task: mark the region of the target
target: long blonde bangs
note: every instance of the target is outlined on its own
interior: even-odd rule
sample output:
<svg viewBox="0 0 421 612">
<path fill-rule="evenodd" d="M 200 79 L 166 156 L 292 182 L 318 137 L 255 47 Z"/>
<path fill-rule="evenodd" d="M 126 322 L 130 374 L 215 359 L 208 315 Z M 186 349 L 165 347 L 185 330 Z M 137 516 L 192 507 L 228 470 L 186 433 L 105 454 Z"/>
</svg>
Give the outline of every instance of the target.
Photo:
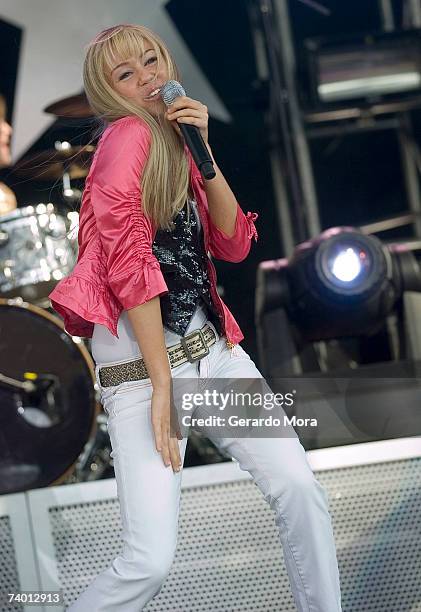
<svg viewBox="0 0 421 612">
<path fill-rule="evenodd" d="M 111 69 L 117 63 L 142 54 L 146 48 L 146 43 L 150 43 L 156 52 L 158 60 L 157 72 L 163 61 L 167 67 L 169 79 L 179 80 L 179 72 L 163 41 L 154 33 L 143 26 L 122 24 L 102 31 L 88 46 L 84 64 L 83 75 L 86 94 L 95 114 L 102 119 L 105 125 L 126 116 L 137 116 L 147 124 L 151 133 L 151 145 L 149 155 L 141 178 L 142 210 L 154 223 L 157 228 L 172 230 L 172 220 L 175 215 L 184 205 L 188 194 L 189 178 L 188 162 L 184 150 L 184 143 L 164 116 L 154 116 L 144 109 L 118 94 L 111 85 Z"/>
</svg>

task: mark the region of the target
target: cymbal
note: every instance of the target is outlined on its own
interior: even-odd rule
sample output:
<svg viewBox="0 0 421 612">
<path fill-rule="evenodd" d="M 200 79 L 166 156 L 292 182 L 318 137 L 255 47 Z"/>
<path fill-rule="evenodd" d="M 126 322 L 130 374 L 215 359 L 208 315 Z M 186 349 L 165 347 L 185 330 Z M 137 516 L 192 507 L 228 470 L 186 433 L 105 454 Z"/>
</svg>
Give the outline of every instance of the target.
<svg viewBox="0 0 421 612">
<path fill-rule="evenodd" d="M 90 106 L 85 93 L 81 93 L 76 95 L 60 99 L 44 108 L 44 112 L 60 117 L 79 118 L 85 118 L 92 117 L 94 114 Z"/>
<path fill-rule="evenodd" d="M 91 145 L 73 146 L 59 150 L 52 149 L 35 153 L 22 159 L 10 169 L 12 174 L 18 177 L 49 181 L 61 178 L 66 171 L 69 175 L 70 179 L 78 179 L 87 177 L 92 156 L 95 150 L 95 146 Z"/>
</svg>

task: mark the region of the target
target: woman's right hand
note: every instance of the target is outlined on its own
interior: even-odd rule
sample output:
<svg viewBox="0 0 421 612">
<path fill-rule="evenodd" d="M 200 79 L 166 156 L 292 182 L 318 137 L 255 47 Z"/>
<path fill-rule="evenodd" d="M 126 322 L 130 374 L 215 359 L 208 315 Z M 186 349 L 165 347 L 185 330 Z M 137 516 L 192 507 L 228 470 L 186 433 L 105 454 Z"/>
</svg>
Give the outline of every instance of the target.
<svg viewBox="0 0 421 612">
<path fill-rule="evenodd" d="M 181 459 L 179 449 L 178 440 L 182 438 L 178 423 L 177 416 L 173 400 L 172 385 L 167 388 L 153 388 L 151 404 L 151 416 L 154 433 L 156 449 L 161 453 L 164 463 L 167 467 L 171 464 L 174 472 L 180 471 L 181 467 Z M 173 437 L 175 432 L 178 437 Z"/>
<path fill-rule="evenodd" d="M 179 471 L 181 467 L 181 459 L 178 444 L 178 440 L 182 438 L 178 422 L 178 417 L 173 395 L 173 382 L 166 344 L 160 304 L 160 295 L 156 296 L 142 304 L 127 310 L 129 320 L 132 326 L 152 384 L 151 417 L 156 448 L 162 455 L 165 466 L 172 465 L 174 471 Z"/>
</svg>

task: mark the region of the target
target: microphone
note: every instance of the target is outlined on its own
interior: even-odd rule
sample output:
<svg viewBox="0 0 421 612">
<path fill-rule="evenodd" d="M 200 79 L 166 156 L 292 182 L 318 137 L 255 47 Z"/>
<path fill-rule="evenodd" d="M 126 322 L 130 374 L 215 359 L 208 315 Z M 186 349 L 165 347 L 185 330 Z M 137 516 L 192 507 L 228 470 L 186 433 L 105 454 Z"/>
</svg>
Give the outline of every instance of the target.
<svg viewBox="0 0 421 612">
<path fill-rule="evenodd" d="M 216 174 L 213 163 L 207 148 L 198 128 L 192 125 L 184 123 L 178 125 L 195 162 L 203 177 L 208 180 L 213 178 Z M 186 95 L 185 91 L 181 84 L 174 80 L 169 80 L 163 86 L 160 91 L 160 95 L 167 107 L 171 105 L 177 97 Z"/>
</svg>

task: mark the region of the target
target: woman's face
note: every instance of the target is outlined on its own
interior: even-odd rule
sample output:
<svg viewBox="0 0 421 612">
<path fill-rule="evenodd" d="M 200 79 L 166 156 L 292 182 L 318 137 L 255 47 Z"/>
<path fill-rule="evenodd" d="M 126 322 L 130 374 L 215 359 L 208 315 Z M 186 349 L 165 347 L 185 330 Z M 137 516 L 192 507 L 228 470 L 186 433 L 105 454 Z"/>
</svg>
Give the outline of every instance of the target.
<svg viewBox="0 0 421 612">
<path fill-rule="evenodd" d="M 168 69 L 163 59 L 161 58 L 159 72 L 157 55 L 151 44 L 145 40 L 145 50 L 144 54 L 138 57 L 133 57 L 123 62 L 116 61 L 111 72 L 111 85 L 121 96 L 130 100 L 154 115 L 160 114 L 165 110 L 165 106 L 159 94 L 159 90 L 168 79 Z"/>
<path fill-rule="evenodd" d="M 11 127 L 5 120 L 0 118 L 0 168 L 6 166 L 10 165 L 11 161 L 10 142 L 12 131 Z"/>
</svg>

